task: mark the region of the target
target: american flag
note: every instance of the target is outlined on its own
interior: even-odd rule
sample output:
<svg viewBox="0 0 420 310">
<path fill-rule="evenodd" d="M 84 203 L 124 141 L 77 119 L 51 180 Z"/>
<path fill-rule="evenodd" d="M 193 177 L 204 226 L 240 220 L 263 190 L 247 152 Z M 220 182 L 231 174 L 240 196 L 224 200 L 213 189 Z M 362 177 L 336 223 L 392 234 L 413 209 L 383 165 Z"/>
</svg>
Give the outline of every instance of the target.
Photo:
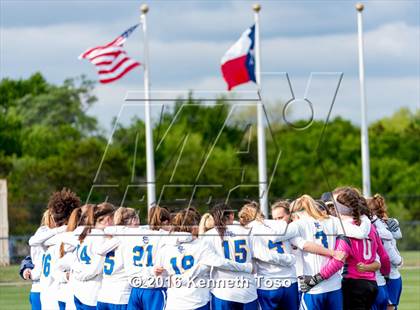
<svg viewBox="0 0 420 310">
<path fill-rule="evenodd" d="M 109 83 L 119 79 L 136 67 L 140 65 L 140 63 L 128 57 L 122 46 L 128 37 L 139 25 L 138 24 L 131 27 L 115 39 L 106 45 L 90 48 L 79 56 L 79 59 L 86 59 L 96 66 L 99 76 L 100 83 Z"/>
</svg>

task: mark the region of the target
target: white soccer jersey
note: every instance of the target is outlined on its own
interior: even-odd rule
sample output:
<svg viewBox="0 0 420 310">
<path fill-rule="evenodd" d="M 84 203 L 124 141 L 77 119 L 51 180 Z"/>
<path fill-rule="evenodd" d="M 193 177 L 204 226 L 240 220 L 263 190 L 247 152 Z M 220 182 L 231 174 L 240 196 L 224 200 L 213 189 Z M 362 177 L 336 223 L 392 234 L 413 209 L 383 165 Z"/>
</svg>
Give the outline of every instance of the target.
<svg viewBox="0 0 420 310">
<path fill-rule="evenodd" d="M 381 273 L 380 270 L 377 270 L 375 273 L 377 285 L 379 286 L 383 286 L 386 285 L 386 281 L 384 277 Z M 380 263 L 380 258 L 378 254 L 376 254 L 376 262 Z"/>
<path fill-rule="evenodd" d="M 63 257 L 58 260 L 56 265 L 59 272 L 61 270 L 61 278 L 59 298 L 60 301 L 64 301 L 66 304 L 66 310 L 74 310 L 76 309 L 74 301 L 74 292 L 77 288 L 74 287 L 75 283 L 72 273 L 73 267 L 77 260 L 77 253 L 76 249 L 79 244 L 78 238 L 84 227 L 79 225 L 74 231 L 70 232 L 66 232 L 61 235 L 61 240 L 64 244 L 64 248 L 66 253 Z M 68 281 L 65 276 L 68 269 L 71 272 Z M 56 237 L 49 239 L 52 240 Z"/>
<path fill-rule="evenodd" d="M 278 289 L 280 285 L 275 285 L 275 281 L 281 281 L 288 280 L 289 284 L 297 281 L 295 268 L 296 258 L 291 252 L 291 244 L 287 241 L 276 241 L 276 234 L 271 228 L 258 221 L 253 221 L 247 225 L 247 228 L 251 228 L 251 238 L 252 250 L 255 260 L 255 264 L 257 271 L 256 275 L 257 279 L 257 288 L 260 289 L 271 290 Z"/>
<path fill-rule="evenodd" d="M 319 255 L 306 252 L 303 251 L 303 247 L 308 240 L 316 243 L 329 249 L 334 249 L 335 247 L 336 237 L 339 231 L 339 227 L 337 225 L 337 221 L 330 217 L 330 218 L 320 221 L 314 219 L 305 214 L 305 215 L 295 222 L 299 228 L 299 236 L 291 240 L 291 243 L 296 246 L 302 251 L 303 267 L 303 274 L 312 276 L 320 272 L 322 268 L 327 262 L 329 258 L 324 256 Z M 341 275 L 337 273 L 333 275 L 333 276 L 317 285 L 308 292 L 308 294 L 317 294 L 324 293 L 340 289 L 341 287 Z"/>
<path fill-rule="evenodd" d="M 130 253 L 126 248 L 127 244 L 129 248 L 132 242 L 138 243 L 138 241 L 146 231 L 145 229 L 139 228 L 133 228 L 121 226 L 105 227 L 105 234 L 114 235 L 114 237 L 105 241 L 101 249 L 97 250 L 102 252 L 97 254 L 105 256 L 103 274 L 102 284 L 97 301 L 113 304 L 128 304 L 131 291 L 129 270 L 128 272 L 125 265 L 128 267 L 129 262 L 133 262 L 133 249 L 136 245 L 132 245 Z"/>
<path fill-rule="evenodd" d="M 403 259 L 397 247 L 397 244 L 395 239 L 393 239 L 393 240 L 385 242 L 384 241 L 384 246 L 390 258 L 391 264 L 391 270 L 389 276 L 390 279 L 397 279 L 401 277 L 401 275 L 399 271 L 399 268 L 401 268 L 403 264 Z"/>
<path fill-rule="evenodd" d="M 386 240 L 390 241 L 394 239 L 393 235 L 392 234 L 388 229 L 386 225 L 382 220 L 375 216 L 374 215 L 372 223 L 374 224 L 379 236 L 383 241 Z"/>
<path fill-rule="evenodd" d="M 164 276 L 174 277 L 180 277 L 181 281 L 179 286 L 175 285 L 169 286 L 167 302 L 165 310 L 181 310 L 196 309 L 205 305 L 210 301 L 210 288 L 208 283 L 210 272 L 210 267 L 216 267 L 225 270 L 247 273 L 250 275 L 252 268 L 252 263 L 237 263 L 216 254 L 203 239 L 194 239 L 190 233 L 172 233 L 168 236 L 168 240 L 159 252 L 156 265 L 164 267 L 166 271 Z M 191 281 L 187 280 L 194 279 Z"/>
<path fill-rule="evenodd" d="M 369 238 L 369 235 L 371 227 L 371 221 L 365 214 L 360 217 L 361 224 L 359 225 L 354 224 L 354 219 L 350 216 L 340 216 L 340 218 L 332 216 L 329 217 L 335 221 L 338 228 L 338 234 L 347 236 L 348 237 L 358 239 L 364 239 Z"/>
<path fill-rule="evenodd" d="M 77 247 L 76 252 L 76 261 L 72 269 L 72 284 L 74 291 L 74 296 L 80 300 L 83 304 L 96 307 L 99 290 L 101 286 L 102 276 L 105 257 L 97 254 L 98 250 L 106 240 L 103 230 L 97 229 L 92 229 L 90 233 L 86 237 Z"/>
<path fill-rule="evenodd" d="M 138 277 L 142 279 L 140 287 L 145 288 L 153 288 L 164 287 L 166 283 L 148 281 L 154 276 L 153 271 L 159 250 L 166 241 L 167 231 L 161 230 L 152 230 L 142 227 L 137 228 L 127 228 L 125 234 L 124 238 L 120 237 L 121 244 L 119 246 L 122 251 L 124 268 L 129 282 L 132 277 Z"/>
<path fill-rule="evenodd" d="M 57 268 L 57 262 L 60 257 L 60 253 L 61 237 L 64 233 L 59 233 L 44 242 L 44 245 L 48 247 L 43 256 L 42 271 L 40 279 L 41 289 L 41 304 L 43 309 L 54 310 L 59 308 L 58 304 L 59 298 L 61 275 Z"/>
<path fill-rule="evenodd" d="M 299 235 L 299 229 L 297 225 L 293 222 L 289 223 L 283 220 L 271 220 L 267 219 L 262 222 L 276 232 L 275 233 L 275 241 L 282 241 L 289 240 Z"/>
<path fill-rule="evenodd" d="M 208 238 L 207 243 L 213 247 L 215 252 L 220 256 L 238 263 L 251 263 L 253 256 L 251 245 L 250 230 L 238 224 L 236 225 L 227 225 L 223 241 L 214 227 L 206 233 L 205 238 Z M 223 280 L 237 281 L 239 279 L 244 279 L 248 284 L 248 286 L 242 288 L 234 287 L 229 289 L 218 287 L 212 289 L 212 293 L 218 298 L 220 299 L 242 303 L 248 303 L 257 299 L 256 284 L 254 276 L 248 273 L 227 271 L 219 268 L 213 268 L 211 275 L 216 281 Z"/>
<path fill-rule="evenodd" d="M 50 229 L 49 227 L 45 226 L 40 226 L 37 230 L 33 236 L 29 240 L 30 252 L 32 261 L 34 265 L 34 269 L 31 270 L 31 275 L 32 283 L 31 292 L 40 292 L 41 290 L 40 278 L 42 273 L 42 269 L 43 257 L 47 248 L 43 243 L 58 233 L 60 233 L 66 229 L 66 226 L 62 226 L 57 228 Z"/>
<path fill-rule="evenodd" d="M 76 260 L 76 255 L 75 251 L 71 252 L 68 252 L 64 254 L 65 255 L 57 260 L 52 271 L 54 280 L 57 281 L 57 291 L 58 289 L 57 299 L 62 302 L 66 303 L 66 309 L 74 309 L 69 306 L 73 303 L 73 292 L 73 291 L 70 285 L 68 277 L 70 274 L 72 267 Z M 68 304 L 69 300 L 72 301 L 72 303 Z"/>
<path fill-rule="evenodd" d="M 397 279 L 401 276 L 398 269 L 401 267 L 403 260 L 398 250 L 396 245 L 396 241 L 391 232 L 389 232 L 385 223 L 378 218 L 373 222 L 376 228 L 380 238 L 382 239 L 383 244 L 386 251 L 389 256 L 391 265 L 391 271 L 389 275 L 389 279 Z"/>
<path fill-rule="evenodd" d="M 42 271 L 42 262 L 45 251 L 43 247 L 41 246 L 32 246 L 30 249 L 30 253 L 32 261 L 34 265 L 34 267 L 31 271 L 31 279 L 32 281 L 31 292 L 40 292 L 41 290 L 40 279 Z"/>
</svg>

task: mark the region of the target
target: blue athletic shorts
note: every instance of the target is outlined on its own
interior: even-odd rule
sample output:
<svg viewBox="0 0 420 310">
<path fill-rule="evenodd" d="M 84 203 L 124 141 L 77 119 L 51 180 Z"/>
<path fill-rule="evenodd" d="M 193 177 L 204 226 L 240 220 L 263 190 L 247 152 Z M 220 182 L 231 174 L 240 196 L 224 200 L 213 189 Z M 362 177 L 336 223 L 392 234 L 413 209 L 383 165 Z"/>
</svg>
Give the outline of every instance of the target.
<svg viewBox="0 0 420 310">
<path fill-rule="evenodd" d="M 166 304 L 166 288 L 138 288 L 134 287 L 131 291 L 127 309 L 130 310 L 163 310 Z"/>
<path fill-rule="evenodd" d="M 302 297 L 300 307 L 300 309 L 315 310 L 343 310 L 343 298 L 341 289 L 325 293 L 315 294 L 302 293 Z"/>
<path fill-rule="evenodd" d="M 399 302 L 402 290 L 402 278 L 400 277 L 396 279 L 390 279 L 387 283 L 388 292 L 389 304 L 396 306 L 400 303 Z M 394 308 L 397 309 L 397 307 Z"/>
<path fill-rule="evenodd" d="M 224 300 L 220 299 L 213 295 L 212 296 L 211 300 L 212 310 L 258 310 L 258 299 L 248 303 L 242 303 Z"/>
<path fill-rule="evenodd" d="M 40 292 L 30 292 L 29 299 L 31 304 L 32 310 L 41 310 L 41 309 Z"/>
<path fill-rule="evenodd" d="M 257 291 L 259 304 L 262 310 L 283 310 L 281 309 L 290 310 L 298 310 L 299 306 L 299 301 L 298 284 L 294 283 L 289 287 L 283 287 L 273 290 L 266 290 L 258 289 Z"/>
<path fill-rule="evenodd" d="M 381 286 L 378 286 L 378 293 L 376 297 L 375 302 L 372 306 L 371 310 L 386 310 L 388 305 L 388 293 L 387 286 L 385 285 Z"/>
</svg>

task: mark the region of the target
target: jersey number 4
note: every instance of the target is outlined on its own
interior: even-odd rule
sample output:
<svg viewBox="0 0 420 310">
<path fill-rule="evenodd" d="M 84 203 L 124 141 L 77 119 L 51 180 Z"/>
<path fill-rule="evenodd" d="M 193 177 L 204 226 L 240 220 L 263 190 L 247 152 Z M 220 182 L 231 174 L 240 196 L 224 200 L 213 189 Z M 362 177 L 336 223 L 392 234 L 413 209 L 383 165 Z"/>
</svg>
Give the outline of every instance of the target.
<svg viewBox="0 0 420 310">
<path fill-rule="evenodd" d="M 87 252 L 87 246 L 84 246 L 81 251 L 79 256 L 80 260 L 86 264 L 90 264 L 91 263 L 91 259 Z M 80 249 L 80 247 L 77 248 Z"/>
</svg>

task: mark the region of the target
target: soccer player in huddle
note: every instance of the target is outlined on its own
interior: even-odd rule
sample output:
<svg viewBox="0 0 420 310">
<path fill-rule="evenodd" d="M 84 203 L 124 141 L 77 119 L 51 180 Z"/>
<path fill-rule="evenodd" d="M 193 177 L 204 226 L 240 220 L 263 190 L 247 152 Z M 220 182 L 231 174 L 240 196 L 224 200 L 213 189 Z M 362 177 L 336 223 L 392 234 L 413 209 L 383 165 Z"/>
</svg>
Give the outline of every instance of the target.
<svg viewBox="0 0 420 310">
<path fill-rule="evenodd" d="M 396 239 L 401 238 L 398 222 L 388 218 L 384 199 L 378 195 L 365 200 L 357 190 L 348 187 L 336 189 L 326 205 L 305 194 L 294 201 L 278 201 L 272 207 L 273 220 L 266 220 L 257 203 L 245 203 L 237 214 L 225 204 L 218 204 L 202 217 L 196 209 L 189 207 L 172 214 L 165 208 L 154 206 L 149 210 L 148 225 L 141 226 L 137 212 L 130 208 L 117 208 L 108 203 L 80 206 L 80 199 L 72 192 L 66 189 L 52 194 L 40 227 L 30 240 L 31 258 L 26 258 L 21 269 L 22 277 L 33 281 L 30 297 L 32 309 L 129 310 L 234 309 L 296 309 L 384 309 L 398 306 L 402 283 L 398 268 L 403 263 L 396 246 Z M 239 278 L 247 285 L 223 286 Z M 341 218 L 331 215 L 331 210 Z"/>
<path fill-rule="evenodd" d="M 336 249 L 344 252 L 346 256 L 346 267 L 343 273 L 343 281 L 337 272 L 345 265 L 343 261 L 332 258 L 326 264 L 322 264 L 314 276 L 310 277 L 305 276 L 302 280 L 304 291 L 309 292 L 316 288 L 320 288 L 326 281 L 331 285 L 333 277 L 335 281 L 339 281 L 335 285 L 336 288 L 341 281 L 342 287 L 342 302 L 337 300 L 338 305 L 342 304 L 344 309 L 370 309 L 374 303 L 378 290 L 375 273 L 371 268 L 375 263 L 377 255 L 380 259 L 381 265 L 381 273 L 388 276 L 390 269 L 390 260 L 375 229 L 372 224 L 371 226 L 368 239 L 363 239 L 349 238 L 344 236 L 337 239 L 335 245 Z M 355 190 L 351 188 L 341 188 L 334 191 L 334 196 L 339 213 L 343 216 L 351 217 L 358 226 L 361 222 L 360 216 L 367 208 L 365 199 Z M 360 263 L 368 267 L 361 271 L 358 267 Z M 312 299 L 310 303 L 315 303 L 320 304 L 320 300 Z M 309 309 L 320 309 L 324 307 L 314 306 Z M 301 302 L 305 303 L 307 302 L 304 298 Z M 333 291 L 338 296 L 337 291 Z M 332 304 L 327 307 L 331 308 Z"/>
<path fill-rule="evenodd" d="M 395 219 L 389 219 L 385 200 L 381 195 L 377 194 L 367 200 L 367 204 L 373 215 L 373 219 L 372 222 L 375 226 L 387 252 L 390 258 L 391 266 L 388 282 L 383 276 L 377 272 L 377 279 L 380 290 L 380 295 L 379 292 L 373 308 L 374 310 L 397 309 L 402 289 L 402 281 L 400 272 L 398 270 L 402 265 L 403 261 L 396 244 L 396 240 L 402 237 L 401 231 L 399 230 L 398 223 Z"/>
<path fill-rule="evenodd" d="M 57 261 L 60 255 L 60 238 L 67 228 L 67 224 L 72 211 L 80 206 L 80 200 L 75 193 L 67 189 L 53 193 L 48 202 L 48 208 L 55 230 L 55 234 L 48 228 L 41 233 L 34 235 L 30 241 L 30 245 L 41 246 L 45 249 L 42 261 L 42 271 L 40 279 L 41 289 L 41 309 L 64 309 L 65 305 L 59 293 L 60 285 L 59 273 L 57 271 Z"/>
</svg>

